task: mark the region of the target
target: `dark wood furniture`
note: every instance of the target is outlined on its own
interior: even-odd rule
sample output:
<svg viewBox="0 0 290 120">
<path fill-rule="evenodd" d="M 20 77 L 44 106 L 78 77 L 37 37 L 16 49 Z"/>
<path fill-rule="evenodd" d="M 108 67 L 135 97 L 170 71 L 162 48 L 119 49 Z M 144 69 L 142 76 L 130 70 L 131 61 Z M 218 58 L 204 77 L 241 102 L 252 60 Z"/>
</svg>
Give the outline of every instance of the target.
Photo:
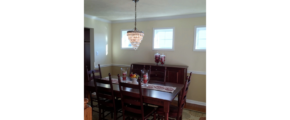
<svg viewBox="0 0 290 120">
<path fill-rule="evenodd" d="M 150 79 L 149 83 L 154 82 L 161 82 L 161 83 L 165 81 L 165 82 L 169 82 L 183 84 L 186 79 L 187 74 L 187 70 L 188 66 L 182 65 L 172 65 L 168 64 L 162 65 L 156 65 L 156 63 L 132 63 L 131 66 L 130 70 L 133 71 L 137 71 L 136 73 L 142 69 L 150 70 L 152 72 L 160 72 L 157 74 L 150 74 L 152 75 L 148 76 L 152 78 L 152 80 Z M 165 72 L 163 75 L 162 72 L 165 71 Z M 154 80 L 155 79 L 157 80 Z"/>
<path fill-rule="evenodd" d="M 156 66 L 152 66 L 149 72 L 149 80 L 150 80 L 149 82 L 151 83 L 156 82 L 165 83 L 166 81 L 166 76 L 165 78 L 166 74 L 166 67 Z"/>
<path fill-rule="evenodd" d="M 120 101 L 116 100 L 115 101 L 115 97 L 113 89 L 111 77 L 110 72 L 109 75 L 109 80 L 104 80 L 97 78 L 94 79 L 95 89 L 97 94 L 96 94 L 98 102 L 99 114 L 99 120 L 105 119 L 106 116 L 108 116 L 103 113 L 106 111 L 110 111 L 111 115 L 112 118 L 114 113 L 114 120 L 117 120 L 117 110 L 121 108 L 121 104 Z M 110 88 L 105 88 L 98 85 L 99 84 L 100 84 L 108 86 Z"/>
<path fill-rule="evenodd" d="M 98 79 L 102 78 L 100 64 L 98 64 L 98 69 L 93 70 L 89 70 L 89 69 L 86 65 L 86 74 L 87 78 L 86 76 L 87 80 L 85 81 L 92 81 L 95 79 L 93 78 Z M 96 101 L 96 95 L 95 95 L 96 93 L 95 92 L 97 91 L 93 90 L 91 91 L 84 91 L 88 93 L 86 94 L 85 92 L 85 95 L 89 94 L 89 96 L 85 96 L 85 97 L 89 97 L 89 98 L 91 102 L 91 106 L 92 108 L 97 107 L 97 105 L 93 105 L 93 101 Z M 96 112 L 98 112 L 97 110 Z M 97 74 L 99 75 L 96 75 Z"/>
<path fill-rule="evenodd" d="M 172 93 L 165 92 L 161 91 L 154 90 L 142 88 L 143 100 L 144 104 L 145 103 L 151 104 L 163 107 L 165 118 L 166 119 L 168 119 L 168 115 L 170 107 L 170 104 L 174 99 L 177 95 L 181 95 L 181 91 L 183 88 L 183 84 L 173 83 L 167 82 L 163 84 L 159 84 L 162 85 L 176 87 L 175 91 Z M 119 86 L 118 84 L 112 84 L 113 89 L 114 91 L 114 95 L 117 97 L 121 97 Z M 87 81 L 89 82 L 85 82 L 85 89 L 88 90 L 95 89 L 94 86 L 95 86 L 93 81 Z M 135 93 L 139 93 L 139 91 L 135 89 L 127 88 L 126 91 L 134 92 Z M 109 88 L 107 85 L 102 84 L 98 84 L 98 86 Z M 155 83 L 153 84 L 157 84 L 159 83 Z"/>
<path fill-rule="evenodd" d="M 188 79 L 188 83 L 189 85 L 191 81 L 191 77 L 192 73 L 191 71 Z M 185 100 L 185 107 L 186 105 L 186 98 Z"/>
<path fill-rule="evenodd" d="M 182 112 L 184 107 L 186 103 L 185 100 L 186 100 L 186 96 L 188 91 L 188 88 L 190 84 L 190 76 L 188 76 L 183 88 L 182 93 L 182 94 L 179 98 L 180 100 L 178 102 L 178 106 L 174 106 L 172 105 L 170 106 L 169 117 L 175 118 L 177 120 L 182 120 Z M 157 112 L 159 118 L 160 115 L 163 116 L 165 115 L 163 111 L 164 111 L 164 107 L 158 107 Z"/>
<path fill-rule="evenodd" d="M 133 69 L 133 64 L 131 64 L 130 71 L 129 75 L 130 74 L 132 73 L 133 74 L 137 73 L 135 74 L 141 75 L 141 69 L 143 69 L 143 67 L 135 66 Z"/>
<path fill-rule="evenodd" d="M 126 83 L 122 83 L 118 73 L 118 78 L 120 94 L 121 94 L 122 106 L 123 120 L 125 120 L 127 116 L 128 117 L 135 118 L 139 120 L 144 120 L 154 113 L 154 119 L 155 120 L 155 113 L 156 108 L 144 105 L 143 106 L 143 101 L 141 83 L 140 76 L 138 80 L 138 85 L 130 84 Z M 136 93 L 125 90 L 129 88 L 135 89 L 140 92 Z"/>
<path fill-rule="evenodd" d="M 92 120 L 92 110 L 91 106 L 87 105 L 87 104 L 89 100 L 86 98 L 84 100 L 84 120 Z"/>
<path fill-rule="evenodd" d="M 86 68 L 86 73 L 87 77 L 86 81 L 90 81 L 94 79 L 92 78 L 102 78 L 101 70 L 100 65 L 101 64 L 98 64 L 98 69 L 90 70 L 89 69 L 87 65 Z M 99 75 L 96 75 L 97 74 Z"/>
</svg>

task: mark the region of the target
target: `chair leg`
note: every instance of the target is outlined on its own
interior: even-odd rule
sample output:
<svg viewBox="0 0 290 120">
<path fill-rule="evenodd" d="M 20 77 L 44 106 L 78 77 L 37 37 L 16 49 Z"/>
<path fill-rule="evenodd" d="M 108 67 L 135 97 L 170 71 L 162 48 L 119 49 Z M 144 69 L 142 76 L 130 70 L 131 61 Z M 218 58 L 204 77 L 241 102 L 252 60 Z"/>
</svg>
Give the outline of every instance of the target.
<svg viewBox="0 0 290 120">
<path fill-rule="evenodd" d="M 102 112 L 101 114 L 101 109 L 99 107 L 99 120 L 101 120 L 101 116 Z"/>
<path fill-rule="evenodd" d="M 114 111 L 114 120 L 117 120 L 117 112 L 119 111 L 115 110 Z"/>
<path fill-rule="evenodd" d="M 112 120 L 113 118 L 113 113 L 115 112 L 111 111 L 110 110 L 111 118 Z"/>
<path fill-rule="evenodd" d="M 154 120 L 156 120 L 156 114 L 154 112 L 153 119 Z"/>
<path fill-rule="evenodd" d="M 93 101 L 91 92 L 89 92 L 90 94 L 91 106 L 93 110 Z"/>
</svg>

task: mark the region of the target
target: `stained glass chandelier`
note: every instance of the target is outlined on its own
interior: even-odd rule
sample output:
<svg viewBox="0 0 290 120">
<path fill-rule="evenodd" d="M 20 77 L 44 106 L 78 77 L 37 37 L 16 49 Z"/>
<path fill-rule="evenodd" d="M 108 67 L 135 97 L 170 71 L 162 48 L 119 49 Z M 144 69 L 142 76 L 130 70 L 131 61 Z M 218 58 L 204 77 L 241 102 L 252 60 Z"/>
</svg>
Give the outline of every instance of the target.
<svg viewBox="0 0 290 120">
<path fill-rule="evenodd" d="M 136 3 L 140 0 L 133 0 L 135 3 L 135 26 L 134 31 L 127 31 L 127 35 L 130 42 L 134 50 L 137 50 L 142 40 L 144 35 L 143 31 L 138 31 L 136 27 Z"/>
</svg>

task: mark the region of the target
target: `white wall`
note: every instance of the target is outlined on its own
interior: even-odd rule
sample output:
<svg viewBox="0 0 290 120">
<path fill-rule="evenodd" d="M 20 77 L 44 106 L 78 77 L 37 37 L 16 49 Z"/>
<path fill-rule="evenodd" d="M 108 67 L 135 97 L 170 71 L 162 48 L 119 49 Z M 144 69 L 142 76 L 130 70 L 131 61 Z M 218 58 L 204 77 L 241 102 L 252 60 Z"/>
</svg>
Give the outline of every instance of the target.
<svg viewBox="0 0 290 120">
<path fill-rule="evenodd" d="M 91 41 L 91 57 L 95 59 L 92 61 L 92 65 L 94 65 L 94 63 L 103 65 L 106 64 L 110 64 L 112 63 L 112 59 L 111 42 L 111 23 L 104 22 L 90 18 L 84 17 L 84 27 L 91 28 L 95 29 L 94 30 L 94 39 L 95 40 Z M 96 55 L 96 53 L 98 50 L 98 55 Z M 106 50 L 106 46 L 108 47 Z M 93 67 L 94 66 L 90 67 L 93 68 Z"/>
<path fill-rule="evenodd" d="M 134 22 L 124 23 L 112 23 L 112 54 L 113 52 L 112 63 L 115 64 L 121 64 L 130 65 L 131 63 L 138 62 L 154 63 L 154 55 L 156 52 L 156 50 L 152 50 L 153 42 L 153 28 L 174 27 L 175 36 L 174 41 L 174 51 L 164 51 L 158 50 L 158 53 L 164 53 L 166 56 L 166 60 L 165 64 L 187 65 L 189 71 L 195 71 L 206 72 L 206 52 L 197 51 L 193 51 L 195 30 L 195 26 L 206 25 L 206 17 L 198 17 L 194 18 L 175 19 L 169 20 L 161 20 L 137 22 L 137 29 L 143 31 L 145 35 L 143 40 L 139 47 L 137 51 L 121 49 L 121 29 L 134 29 Z"/>
</svg>

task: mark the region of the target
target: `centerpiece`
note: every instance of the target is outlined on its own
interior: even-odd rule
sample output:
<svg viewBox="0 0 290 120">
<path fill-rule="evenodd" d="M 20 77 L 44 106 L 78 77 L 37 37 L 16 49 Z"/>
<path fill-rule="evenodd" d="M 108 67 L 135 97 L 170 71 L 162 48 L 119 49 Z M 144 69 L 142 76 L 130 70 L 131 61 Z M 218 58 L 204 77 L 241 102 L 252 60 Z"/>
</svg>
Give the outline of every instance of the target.
<svg viewBox="0 0 290 120">
<path fill-rule="evenodd" d="M 131 73 L 130 76 L 131 79 L 133 84 L 138 84 L 137 80 L 139 77 L 139 75 L 135 73 L 136 74 Z"/>
</svg>

